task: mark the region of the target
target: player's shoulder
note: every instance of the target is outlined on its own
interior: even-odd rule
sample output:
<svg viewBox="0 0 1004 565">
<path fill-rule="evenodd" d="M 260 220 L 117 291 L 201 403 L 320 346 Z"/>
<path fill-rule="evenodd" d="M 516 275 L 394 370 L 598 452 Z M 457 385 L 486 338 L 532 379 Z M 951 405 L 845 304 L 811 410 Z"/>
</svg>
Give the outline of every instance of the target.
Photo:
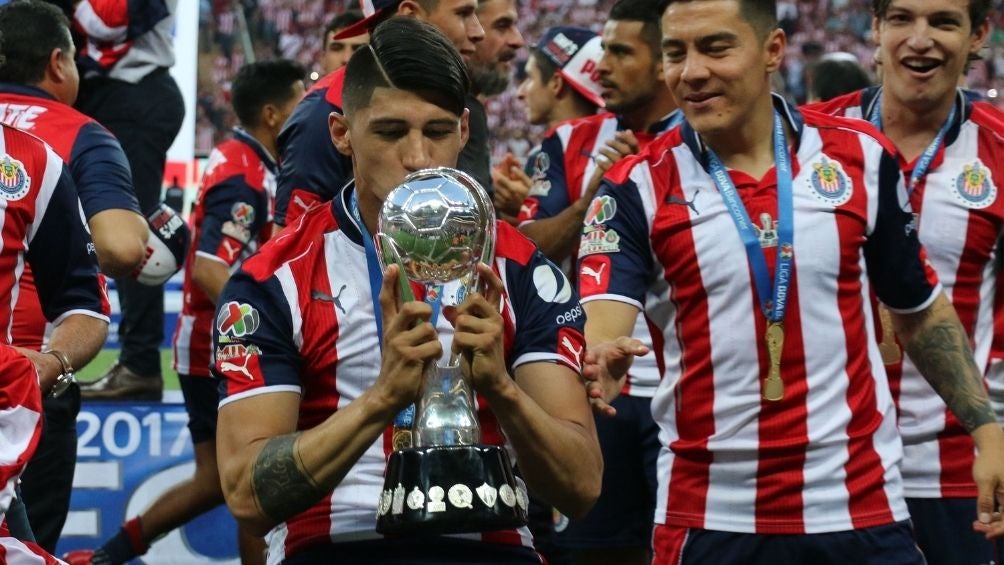
<svg viewBox="0 0 1004 565">
<path fill-rule="evenodd" d="M 518 264 L 524 266 L 528 265 L 538 249 L 534 243 L 515 227 L 504 221 L 497 221 L 496 257 L 500 257 Z"/>
<path fill-rule="evenodd" d="M 327 203 L 321 206 L 317 206 L 305 213 L 295 222 L 287 227 L 261 247 L 258 253 L 254 254 L 243 263 L 242 270 L 260 283 L 271 277 L 284 266 L 292 263 L 311 265 L 325 260 L 325 236 L 340 229 L 339 221 L 332 211 L 332 203 Z"/>
<path fill-rule="evenodd" d="M 3 134 L 2 147 L 2 153 L 23 162 L 27 159 L 34 163 L 45 163 L 52 158 L 62 161 L 49 144 L 39 137 L 31 133 L 0 122 L 0 130 Z"/>
<path fill-rule="evenodd" d="M 682 128 L 676 127 L 657 137 L 636 154 L 627 156 L 616 163 L 606 172 L 605 179 L 614 184 L 618 185 L 626 183 L 636 169 L 640 167 L 647 167 L 656 169 L 668 166 L 673 161 L 667 158 L 667 154 L 673 151 L 676 147 L 685 144 L 682 133 Z"/>
<path fill-rule="evenodd" d="M 822 138 L 833 135 L 840 135 L 840 132 L 849 133 L 857 137 L 861 142 L 872 141 L 878 144 L 890 155 L 898 155 L 895 146 L 873 124 L 864 120 L 823 113 L 809 108 L 801 108 L 800 112 L 805 126 L 817 130 Z"/>
<path fill-rule="evenodd" d="M 995 137 L 999 144 L 1004 145 L 1004 112 L 991 104 L 984 101 L 972 102 L 972 109 L 969 118 L 975 124 L 982 129 L 987 130 Z"/>
<path fill-rule="evenodd" d="M 807 110 L 828 115 L 843 115 L 849 108 L 860 107 L 865 90 L 858 90 L 839 96 L 827 101 L 806 104 L 800 107 L 801 112 Z"/>
</svg>

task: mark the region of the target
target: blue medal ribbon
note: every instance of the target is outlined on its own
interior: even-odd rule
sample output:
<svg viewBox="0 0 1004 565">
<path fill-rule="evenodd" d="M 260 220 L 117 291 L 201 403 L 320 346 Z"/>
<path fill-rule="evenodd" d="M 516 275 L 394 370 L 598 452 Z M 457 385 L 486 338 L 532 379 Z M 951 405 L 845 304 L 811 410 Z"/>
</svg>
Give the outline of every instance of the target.
<svg viewBox="0 0 1004 565">
<path fill-rule="evenodd" d="M 927 173 L 938 151 L 942 145 L 949 129 L 955 120 L 957 103 L 954 99 L 950 112 L 946 120 L 935 137 L 919 158 L 916 165 L 912 170 L 908 188 L 908 196 L 910 196 L 920 181 Z M 881 115 L 882 101 L 882 94 L 881 89 L 877 95 L 869 116 L 869 120 L 878 130 L 882 132 L 882 119 Z"/>
<path fill-rule="evenodd" d="M 712 149 L 706 148 L 711 176 L 718 188 L 728 211 L 742 239 L 753 274 L 754 282 L 763 311 L 768 321 L 780 324 L 784 319 L 792 273 L 793 249 L 793 202 L 792 173 L 783 121 L 776 110 L 773 121 L 773 134 L 778 200 L 778 237 L 776 268 L 773 284 L 771 289 L 769 270 L 759 240 L 747 211 L 726 168 Z"/>
</svg>

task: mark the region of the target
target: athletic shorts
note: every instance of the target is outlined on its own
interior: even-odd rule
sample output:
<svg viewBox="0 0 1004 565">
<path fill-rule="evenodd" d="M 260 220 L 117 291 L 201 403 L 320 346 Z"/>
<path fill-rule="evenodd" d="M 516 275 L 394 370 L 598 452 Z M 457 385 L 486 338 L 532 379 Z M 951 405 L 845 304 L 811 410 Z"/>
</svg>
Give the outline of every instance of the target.
<svg viewBox="0 0 1004 565">
<path fill-rule="evenodd" d="M 201 377 L 179 374 L 179 380 L 189 418 L 188 427 L 190 431 L 193 444 L 214 440 L 216 436 L 217 416 L 219 401 L 218 380 L 211 377 Z"/>
</svg>

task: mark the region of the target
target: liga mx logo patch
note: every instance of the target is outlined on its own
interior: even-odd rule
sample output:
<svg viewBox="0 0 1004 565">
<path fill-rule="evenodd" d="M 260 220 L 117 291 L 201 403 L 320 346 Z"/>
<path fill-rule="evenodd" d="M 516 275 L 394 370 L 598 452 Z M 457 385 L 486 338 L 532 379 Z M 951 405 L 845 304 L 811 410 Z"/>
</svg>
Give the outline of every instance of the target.
<svg viewBox="0 0 1004 565">
<path fill-rule="evenodd" d="M 252 334 L 257 330 L 260 324 L 260 317 L 258 311 L 250 305 L 232 301 L 223 305 L 220 309 L 217 319 L 217 328 L 220 334 L 225 336 L 242 337 Z"/>
<path fill-rule="evenodd" d="M 816 197 L 823 202 L 835 206 L 839 206 L 849 202 L 853 191 L 850 180 L 838 162 L 823 155 L 819 161 L 811 165 L 809 177 L 809 184 Z"/>
<path fill-rule="evenodd" d="M 967 207 L 975 209 L 982 209 L 991 205 L 996 200 L 996 188 L 993 183 L 990 170 L 978 159 L 972 163 L 964 165 L 962 169 L 963 171 L 956 179 L 954 183 L 956 198 Z"/>
<path fill-rule="evenodd" d="M 0 193 L 6 200 L 16 201 L 22 199 L 28 194 L 31 184 L 31 179 L 21 161 L 12 158 L 8 155 L 4 155 L 0 163 Z"/>
</svg>

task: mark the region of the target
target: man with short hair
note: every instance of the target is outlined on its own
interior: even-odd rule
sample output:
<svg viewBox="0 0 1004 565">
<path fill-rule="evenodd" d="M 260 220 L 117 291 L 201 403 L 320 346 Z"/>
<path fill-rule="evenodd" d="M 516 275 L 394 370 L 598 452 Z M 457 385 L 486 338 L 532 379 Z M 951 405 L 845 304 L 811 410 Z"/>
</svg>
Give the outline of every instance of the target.
<svg viewBox="0 0 1004 565">
<path fill-rule="evenodd" d="M 345 73 L 344 115 L 332 115 L 329 122 L 333 144 L 352 159 L 355 178 L 328 204 L 318 207 L 274 238 L 243 265 L 225 286 L 214 334 L 217 347 L 236 347 L 234 356 L 216 360 L 214 374 L 223 380 L 217 436 L 221 478 L 228 505 L 240 523 L 259 535 L 269 531 L 269 563 L 411 564 L 478 563 L 540 563 L 526 528 L 453 536 L 381 538 L 374 528 L 395 416 L 419 396 L 425 368 L 445 355 L 439 337 L 452 337 L 452 350 L 463 356 L 462 369 L 476 391 L 483 444 L 511 446 L 527 484 L 567 513 L 584 514 L 598 494 L 602 465 L 585 391 L 577 375 L 582 321 L 570 282 L 512 227 L 499 222 L 494 260 L 478 269 L 487 290 L 468 294 L 462 303 L 434 319 L 431 305 L 421 301 L 403 302 L 397 294 L 399 271 L 394 265 L 381 272 L 372 242 L 382 201 L 409 173 L 430 167 L 453 166 L 468 133 L 464 98 L 470 86 L 462 58 L 439 31 L 413 18 L 397 17 L 376 27 L 369 46 L 352 57 Z"/>
<path fill-rule="evenodd" d="M 276 225 L 280 227 L 291 224 L 306 211 L 318 203 L 328 201 L 352 176 L 351 161 L 331 147 L 327 119 L 332 112 L 342 114 L 343 68 L 331 73 L 315 84 L 297 107 L 279 137 L 279 157 L 283 165 L 278 178 L 275 218 Z M 484 31 L 476 15 L 477 0 L 361 0 L 360 4 L 365 18 L 335 35 L 336 40 L 356 36 L 373 29 L 376 25 L 394 15 L 410 16 L 431 24 L 441 30 L 467 61 L 474 55 L 476 45 L 484 36 Z"/>
<path fill-rule="evenodd" d="M 986 370 L 994 336 L 994 314 L 1001 315 L 1001 304 L 994 301 L 998 292 L 998 260 L 1003 251 L 999 240 L 1004 231 L 1004 199 L 998 193 L 993 180 L 1004 178 L 1004 115 L 988 103 L 970 101 L 956 86 L 971 56 L 979 52 L 989 34 L 990 0 L 875 0 L 873 27 L 883 65 L 881 86 L 859 90 L 810 108 L 827 113 L 869 120 L 899 148 L 918 235 L 961 320 L 975 351 L 977 367 Z M 898 424 L 904 445 L 903 474 L 904 491 L 918 543 L 931 563 L 954 565 L 998 561 L 996 546 L 971 529 L 969 521 L 978 491 L 971 474 L 975 448 L 962 423 L 948 410 L 935 389 L 921 378 L 922 360 L 918 363 L 909 350 L 905 356 L 892 331 L 890 316 L 881 311 L 881 351 L 899 413 Z M 990 379 L 990 390 L 999 389 L 1004 383 Z"/>
<path fill-rule="evenodd" d="M 807 101 L 809 104 L 828 101 L 848 93 L 854 92 L 870 86 L 871 82 L 866 71 L 852 54 L 846 53 L 832 53 L 823 57 L 811 66 L 808 74 L 810 78 Z"/>
<path fill-rule="evenodd" d="M 173 338 L 174 362 L 189 418 L 189 427 L 196 463 L 192 476 L 170 488 L 141 513 L 125 522 L 119 532 L 96 550 L 74 550 L 63 557 L 71 565 L 119 565 L 145 554 L 154 541 L 223 502 L 216 452 L 216 408 L 219 399 L 218 382 L 210 374 L 211 359 L 225 362 L 235 353 L 227 346 L 213 352 L 211 336 L 216 303 L 223 286 L 242 261 L 270 237 L 277 165 L 274 155 L 279 131 L 303 93 L 304 69 L 298 64 L 287 60 L 269 60 L 246 65 L 238 71 L 231 88 L 232 105 L 241 125 L 233 129 L 232 138 L 214 149 L 207 163 L 202 185 L 191 212 L 194 239 L 186 261 L 181 310 Z M 242 530 L 238 539 L 243 564 L 260 563 L 265 544 Z"/>
<path fill-rule="evenodd" d="M 771 92 L 771 75 L 779 70 L 788 44 L 777 26 L 775 2 L 758 0 L 668 0 L 661 22 L 665 78 L 687 119 L 683 125 L 618 166 L 604 182 L 583 235 L 598 227 L 616 236 L 618 249 L 582 250 L 579 266 L 604 275 L 579 278 L 587 312 L 588 378 L 600 377 L 608 399 L 618 391 L 628 355 L 646 350 L 628 336 L 641 309 L 661 331 L 658 346 L 666 367 L 651 408 L 661 432 L 654 563 L 819 563 L 848 564 L 925 563 L 913 537 L 899 463 L 902 457 L 893 403 L 875 334 L 872 293 L 887 306 L 898 335 L 920 372 L 944 400 L 980 449 L 971 469 L 980 495 L 968 518 L 993 537 L 1004 533 L 1004 522 L 994 512 L 994 494 L 1004 486 L 1004 433 L 996 423 L 964 328 L 924 255 L 894 147 L 867 123 L 793 108 Z M 592 399 L 604 410 L 597 388 L 590 386 Z"/>
<path fill-rule="evenodd" d="M 320 63 L 322 71 L 322 75 L 326 75 L 346 64 L 353 53 L 370 41 L 367 32 L 356 36 L 336 38 L 342 30 L 356 24 L 364 19 L 362 12 L 356 9 L 350 9 L 333 17 L 323 32 L 324 44 Z"/>
<path fill-rule="evenodd" d="M 79 81 L 68 19 L 58 8 L 44 1 L 17 1 L 0 7 L 0 34 L 3 38 L 0 72 L 0 120 L 34 134 L 50 144 L 66 164 L 76 186 L 100 266 L 106 275 L 121 277 L 137 276 L 145 265 L 147 242 L 155 238 L 139 211 L 128 163 L 119 143 L 103 126 L 72 108 L 78 92 Z M 45 427 L 36 455 L 22 475 L 22 489 L 30 521 L 38 543 L 53 552 L 69 509 L 77 446 L 76 419 L 80 405 L 80 391 L 74 383 L 62 396 L 44 399 Z M 39 351 L 46 347 L 46 333 L 53 330 L 40 305 L 33 272 L 29 266 L 22 275 L 10 327 L 11 344 Z M 97 331 L 80 333 L 73 338 L 95 352 L 103 345 L 107 333 L 104 321 L 91 321 L 101 327 Z M 70 358 L 74 367 L 84 367 L 91 356 Z M 90 313 L 105 321 L 108 311 L 101 310 Z"/>
<path fill-rule="evenodd" d="M 578 62 L 572 72 L 595 74 L 607 112 L 558 125 L 541 146 L 541 152 L 527 165 L 534 167 L 531 176 L 535 179 L 518 217 L 519 229 L 538 244 L 546 255 L 572 273 L 583 220 L 596 212 L 588 209 L 606 171 L 617 161 L 644 148 L 656 138 L 675 127 L 682 120 L 675 103 L 663 80 L 658 5 L 650 0 L 619 0 L 612 8 L 602 34 L 603 56 L 593 65 L 591 61 Z M 576 552 L 578 563 L 649 563 L 651 540 L 651 518 L 655 509 L 656 485 L 656 458 L 659 450 L 658 429 L 650 414 L 651 399 L 661 376 L 655 351 L 635 363 L 625 385 L 625 394 L 615 401 L 619 410 L 616 418 L 597 417 L 596 425 L 605 460 L 604 485 L 598 504 L 584 520 L 570 522 L 567 529 L 557 537 L 558 542 Z M 615 236 L 598 229 L 591 234 L 586 250 L 611 250 L 617 247 Z M 567 38 L 556 36 L 543 50 L 560 61 L 561 50 L 568 47 Z M 653 339 L 645 317 L 640 316 L 633 335 L 648 345 Z M 578 278 L 604 276 L 605 272 L 588 270 L 578 273 Z"/>
</svg>

